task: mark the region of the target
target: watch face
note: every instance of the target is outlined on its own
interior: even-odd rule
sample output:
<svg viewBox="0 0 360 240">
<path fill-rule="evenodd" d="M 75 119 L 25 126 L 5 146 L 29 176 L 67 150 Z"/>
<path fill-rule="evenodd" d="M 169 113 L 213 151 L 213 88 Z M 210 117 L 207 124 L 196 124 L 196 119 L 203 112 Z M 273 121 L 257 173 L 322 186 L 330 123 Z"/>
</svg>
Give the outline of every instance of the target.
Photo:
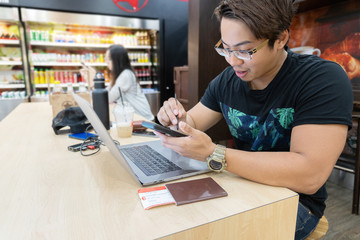
<svg viewBox="0 0 360 240">
<path fill-rule="evenodd" d="M 209 163 L 210 167 L 215 170 L 220 170 L 222 167 L 222 163 L 218 162 L 214 160 L 210 160 Z"/>
</svg>

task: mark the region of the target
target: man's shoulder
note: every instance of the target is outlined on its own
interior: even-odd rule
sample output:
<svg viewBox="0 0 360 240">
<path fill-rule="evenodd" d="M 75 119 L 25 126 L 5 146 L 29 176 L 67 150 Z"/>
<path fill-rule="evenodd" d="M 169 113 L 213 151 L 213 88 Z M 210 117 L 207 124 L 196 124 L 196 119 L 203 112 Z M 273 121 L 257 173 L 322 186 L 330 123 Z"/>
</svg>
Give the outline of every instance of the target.
<svg viewBox="0 0 360 240">
<path fill-rule="evenodd" d="M 325 69 L 330 68 L 336 68 L 339 66 L 335 62 L 329 61 L 315 55 L 301 55 L 293 53 L 290 55 L 291 59 L 291 65 L 293 68 L 297 68 L 310 70 L 313 69 L 315 70 L 321 68 Z"/>
<path fill-rule="evenodd" d="M 325 81 L 337 81 L 340 79 L 348 80 L 346 74 L 341 66 L 334 62 L 323 59 L 320 57 L 312 55 L 302 55 L 294 54 L 291 57 L 291 63 L 288 72 L 293 74 L 289 74 L 289 77 L 299 79 L 304 79 L 305 81 L 309 81 L 313 80 L 320 81 L 323 79 Z"/>
</svg>

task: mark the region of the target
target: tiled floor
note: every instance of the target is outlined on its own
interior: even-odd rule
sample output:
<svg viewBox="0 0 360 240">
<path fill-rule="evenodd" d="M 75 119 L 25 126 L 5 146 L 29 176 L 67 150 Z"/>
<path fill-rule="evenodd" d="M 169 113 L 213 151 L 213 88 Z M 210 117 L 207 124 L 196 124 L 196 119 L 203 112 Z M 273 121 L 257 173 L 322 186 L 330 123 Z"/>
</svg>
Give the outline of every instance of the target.
<svg viewBox="0 0 360 240">
<path fill-rule="evenodd" d="M 328 220 L 329 224 L 329 229 L 326 235 L 322 240 L 337 240 L 360 239 L 360 215 L 351 214 L 352 206 L 352 195 L 353 191 L 328 181 L 326 187 L 327 185 L 328 196 L 328 200 L 326 201 L 327 207 L 325 211 L 325 215 Z"/>
</svg>

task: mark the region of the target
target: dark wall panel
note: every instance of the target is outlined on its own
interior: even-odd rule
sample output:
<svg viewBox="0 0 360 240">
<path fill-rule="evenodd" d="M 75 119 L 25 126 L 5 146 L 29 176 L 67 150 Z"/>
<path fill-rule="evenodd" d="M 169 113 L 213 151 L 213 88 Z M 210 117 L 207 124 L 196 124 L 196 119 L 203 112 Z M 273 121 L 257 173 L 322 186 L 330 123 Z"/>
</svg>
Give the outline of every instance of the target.
<svg viewBox="0 0 360 240">
<path fill-rule="evenodd" d="M 225 59 L 216 53 L 214 46 L 221 37 L 220 32 L 220 25 L 213 13 L 220 0 L 197 0 L 195 1 L 189 1 L 189 28 L 188 43 L 189 47 L 188 51 L 189 61 L 189 107 L 194 106 L 202 97 L 210 81 L 223 71 L 228 65 Z M 226 140 L 231 138 L 231 136 L 227 125 L 224 120 L 223 120 L 205 132 L 215 141 Z"/>
</svg>

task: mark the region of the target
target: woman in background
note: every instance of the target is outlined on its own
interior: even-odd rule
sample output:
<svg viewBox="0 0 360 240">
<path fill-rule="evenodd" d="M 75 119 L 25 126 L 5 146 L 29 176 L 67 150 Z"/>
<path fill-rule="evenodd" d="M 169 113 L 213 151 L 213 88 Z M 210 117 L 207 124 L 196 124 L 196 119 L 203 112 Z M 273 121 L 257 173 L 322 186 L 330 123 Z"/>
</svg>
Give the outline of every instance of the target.
<svg viewBox="0 0 360 240">
<path fill-rule="evenodd" d="M 107 51 L 106 50 L 105 59 L 110 75 L 110 85 L 106 88 L 109 92 L 109 103 L 120 102 L 120 88 L 122 94 L 123 100 L 129 103 L 134 109 L 136 113 L 151 121 L 154 120 L 154 116 L 151 111 L 150 105 L 141 89 L 134 72 L 131 66 L 129 57 L 126 49 L 121 45 L 111 45 Z M 85 76 L 94 76 L 96 71 L 92 68 L 86 67 L 81 70 L 81 74 Z M 90 78 L 92 81 L 93 77 Z"/>
</svg>

